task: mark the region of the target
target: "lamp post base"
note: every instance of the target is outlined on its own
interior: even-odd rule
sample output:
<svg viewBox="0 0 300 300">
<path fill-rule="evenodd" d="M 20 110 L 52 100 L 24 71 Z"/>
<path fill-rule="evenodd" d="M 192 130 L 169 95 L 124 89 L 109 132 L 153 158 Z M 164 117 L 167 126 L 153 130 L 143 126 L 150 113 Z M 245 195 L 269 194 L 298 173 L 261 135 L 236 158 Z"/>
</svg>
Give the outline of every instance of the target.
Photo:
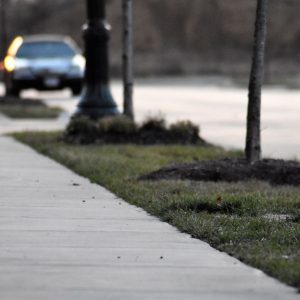
<svg viewBox="0 0 300 300">
<path fill-rule="evenodd" d="M 118 110 L 117 106 L 111 94 L 109 86 L 106 84 L 98 83 L 100 84 L 89 85 L 84 88 L 83 93 L 76 112 L 75 113 L 74 117 L 83 116 L 87 116 L 93 119 L 97 119 L 102 118 L 108 116 L 114 116 L 120 114 Z"/>
</svg>

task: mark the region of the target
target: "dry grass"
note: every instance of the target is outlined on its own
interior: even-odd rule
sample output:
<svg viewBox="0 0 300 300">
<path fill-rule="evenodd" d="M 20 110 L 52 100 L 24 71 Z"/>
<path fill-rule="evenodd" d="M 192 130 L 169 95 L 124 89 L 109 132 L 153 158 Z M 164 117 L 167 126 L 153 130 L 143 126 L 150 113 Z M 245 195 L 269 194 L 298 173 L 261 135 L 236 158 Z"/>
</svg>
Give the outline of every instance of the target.
<svg viewBox="0 0 300 300">
<path fill-rule="evenodd" d="M 63 111 L 59 108 L 52 108 L 45 106 L 33 106 L 13 105 L 9 105 L 1 104 L 0 107 L 0 112 L 11 118 L 18 119 L 52 119 L 57 118 L 61 113 Z"/>
</svg>

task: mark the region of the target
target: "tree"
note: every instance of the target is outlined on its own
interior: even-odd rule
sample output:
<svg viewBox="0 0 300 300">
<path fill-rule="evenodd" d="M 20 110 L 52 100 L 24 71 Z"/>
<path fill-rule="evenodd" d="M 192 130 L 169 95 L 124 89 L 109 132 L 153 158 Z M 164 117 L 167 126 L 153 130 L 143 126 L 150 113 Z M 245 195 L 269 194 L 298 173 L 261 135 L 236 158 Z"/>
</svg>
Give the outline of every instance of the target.
<svg viewBox="0 0 300 300">
<path fill-rule="evenodd" d="M 133 82 L 134 78 L 133 73 L 133 0 L 123 0 L 122 4 L 123 18 L 123 73 L 124 95 L 124 114 L 131 119 L 134 120 L 133 99 Z"/>
<path fill-rule="evenodd" d="M 5 58 L 6 53 L 8 40 L 7 27 L 7 8 L 8 4 L 6 0 L 0 0 L 0 15 L 1 25 L 0 23 L 1 29 L 1 38 L 0 43 L 1 47 L 0 52 L 0 61 Z"/>
<path fill-rule="evenodd" d="M 255 27 L 254 42 L 252 64 L 249 85 L 249 95 L 248 104 L 247 125 L 246 148 L 246 158 L 249 163 L 253 163 L 261 159 L 261 126 L 260 122 L 261 112 L 261 92 L 263 80 L 264 68 L 264 62 L 267 27 L 268 0 L 257 0 L 257 7 Z"/>
</svg>

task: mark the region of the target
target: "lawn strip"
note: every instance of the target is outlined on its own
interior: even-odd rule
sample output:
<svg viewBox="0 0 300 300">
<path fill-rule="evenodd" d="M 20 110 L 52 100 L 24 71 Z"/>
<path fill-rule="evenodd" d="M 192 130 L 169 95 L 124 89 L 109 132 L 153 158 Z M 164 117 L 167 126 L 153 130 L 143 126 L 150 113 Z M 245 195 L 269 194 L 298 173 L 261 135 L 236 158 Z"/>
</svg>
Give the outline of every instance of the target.
<svg viewBox="0 0 300 300">
<path fill-rule="evenodd" d="M 234 183 L 169 180 L 153 181 L 142 181 L 137 179 L 142 175 L 171 164 L 186 163 L 210 159 L 217 159 L 225 157 L 235 157 L 241 154 L 236 152 L 227 152 L 219 148 L 194 146 L 138 146 L 132 145 L 80 146 L 68 145 L 58 141 L 59 133 L 23 133 L 15 135 L 19 140 L 31 146 L 40 152 L 58 161 L 83 176 L 107 188 L 120 197 L 132 204 L 142 207 L 150 213 L 174 225 L 182 231 L 190 234 L 195 237 L 206 241 L 216 248 L 226 252 L 253 266 L 258 268 L 290 285 L 300 287 L 300 226 L 299 222 L 300 208 L 300 188 L 287 186 L 272 186 L 268 183 L 254 180 Z"/>
<path fill-rule="evenodd" d="M 26 105 L 26 106 L 15 104 L 10 105 L 12 104 L 7 105 L 5 104 L 1 104 L 0 107 L 0 112 L 7 116 L 7 117 L 15 119 L 54 119 L 58 117 L 61 113 L 62 111 L 61 109 L 57 107 L 37 106 L 38 105 L 32 106 Z"/>
</svg>

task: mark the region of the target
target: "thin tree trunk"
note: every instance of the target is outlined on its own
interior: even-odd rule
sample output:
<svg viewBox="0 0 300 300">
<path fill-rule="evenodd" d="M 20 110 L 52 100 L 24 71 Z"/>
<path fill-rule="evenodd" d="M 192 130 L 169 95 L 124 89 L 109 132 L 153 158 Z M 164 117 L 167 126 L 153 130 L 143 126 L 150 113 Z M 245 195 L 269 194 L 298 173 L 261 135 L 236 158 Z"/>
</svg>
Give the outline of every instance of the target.
<svg viewBox="0 0 300 300">
<path fill-rule="evenodd" d="M 123 70 L 124 100 L 124 114 L 131 119 L 134 120 L 133 97 L 133 82 L 134 78 L 133 73 L 133 0 L 122 0 L 123 6 L 123 66 Z"/>
<path fill-rule="evenodd" d="M 7 25 L 8 17 L 7 19 L 9 4 L 10 3 L 6 0 L 0 0 L 1 7 L 0 8 L 1 12 L 0 13 L 0 17 L 1 25 L 0 23 L 1 29 L 1 38 L 0 42 L 1 46 L 0 52 L 0 62 L 4 63 L 3 62 L 7 53 L 8 43 L 8 32 Z M 3 72 L 3 80 L 6 90 L 6 95 L 8 90 L 8 88 L 7 90 L 8 84 L 8 76 L 7 72 Z"/>
<path fill-rule="evenodd" d="M 0 15 L 1 25 L 0 23 L 1 29 L 1 47 L 0 52 L 1 50 L 0 56 L 0 60 L 4 59 L 4 58 L 6 54 L 8 40 L 7 29 L 7 4 L 8 4 L 6 0 L 0 0 Z"/>
<path fill-rule="evenodd" d="M 249 95 L 248 106 L 247 125 L 246 148 L 246 158 L 249 163 L 252 163 L 261 159 L 261 126 L 260 122 L 261 108 L 261 91 L 263 82 L 265 49 L 267 26 L 268 0 L 258 0 L 257 5 L 257 10 L 255 28 L 254 45 L 251 71 L 249 85 Z"/>
</svg>

